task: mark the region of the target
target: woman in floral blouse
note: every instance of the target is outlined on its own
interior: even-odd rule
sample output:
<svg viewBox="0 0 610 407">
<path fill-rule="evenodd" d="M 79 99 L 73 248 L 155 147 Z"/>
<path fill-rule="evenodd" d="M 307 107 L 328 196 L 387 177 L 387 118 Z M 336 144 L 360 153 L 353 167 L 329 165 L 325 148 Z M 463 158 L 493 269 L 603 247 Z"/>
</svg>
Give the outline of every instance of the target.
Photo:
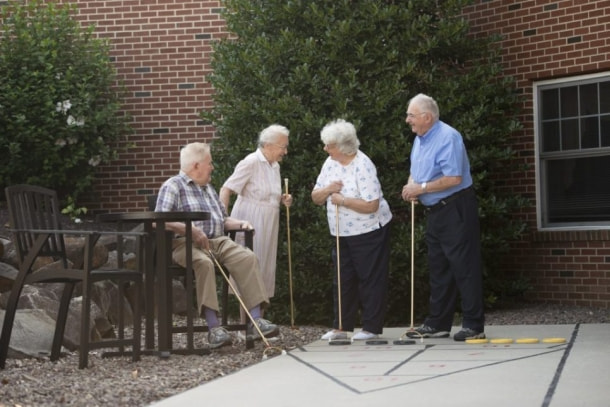
<svg viewBox="0 0 610 407">
<path fill-rule="evenodd" d="M 320 205 L 326 203 L 327 215 L 330 233 L 333 237 L 339 236 L 341 299 L 341 327 L 338 318 L 338 297 L 336 272 L 334 280 L 334 310 L 335 318 L 332 330 L 323 335 L 321 339 L 347 338 L 346 332 L 354 330 L 359 307 L 361 307 L 362 323 L 362 330 L 353 335 L 353 340 L 366 340 L 376 338 L 382 333 L 387 301 L 389 258 L 389 225 L 392 215 L 388 204 L 384 197 L 377 175 L 376 167 L 367 155 L 358 149 L 360 144 L 353 124 L 340 119 L 327 124 L 321 132 L 321 139 L 329 156 L 324 163 L 311 195 L 314 203 Z M 336 244 L 331 252 L 336 267 L 337 255 Z M 335 230 L 339 213 L 339 231 Z"/>
</svg>

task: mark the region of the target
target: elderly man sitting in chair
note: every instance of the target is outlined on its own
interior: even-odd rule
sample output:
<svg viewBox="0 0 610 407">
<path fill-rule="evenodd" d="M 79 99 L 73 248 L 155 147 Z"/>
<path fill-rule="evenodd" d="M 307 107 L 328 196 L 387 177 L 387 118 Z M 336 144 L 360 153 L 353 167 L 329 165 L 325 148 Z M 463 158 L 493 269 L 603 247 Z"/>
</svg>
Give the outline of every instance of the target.
<svg viewBox="0 0 610 407">
<path fill-rule="evenodd" d="M 257 257 L 252 251 L 237 243 L 225 235 L 225 230 L 248 229 L 252 226 L 246 221 L 230 218 L 213 187 L 209 185 L 214 168 L 209 144 L 197 142 L 186 145 L 180 152 L 180 172 L 163 183 L 158 195 L 155 211 L 159 212 L 178 211 L 202 211 L 210 213 L 210 220 L 193 222 L 192 235 L 193 246 L 192 257 L 195 280 L 198 311 L 205 319 L 209 328 L 208 341 L 211 348 L 217 348 L 232 343 L 231 335 L 220 324 L 218 317 L 219 306 L 216 288 L 215 265 L 210 253 L 224 265 L 232 276 L 243 301 L 261 332 L 266 337 L 276 336 L 279 331 L 278 326 L 262 318 L 261 306 L 269 303 L 262 281 Z M 166 227 L 178 236 L 173 243 L 173 261 L 182 266 L 186 265 L 185 225 L 181 223 L 168 223 Z M 254 330 L 254 335 L 259 335 L 258 330 Z"/>
</svg>

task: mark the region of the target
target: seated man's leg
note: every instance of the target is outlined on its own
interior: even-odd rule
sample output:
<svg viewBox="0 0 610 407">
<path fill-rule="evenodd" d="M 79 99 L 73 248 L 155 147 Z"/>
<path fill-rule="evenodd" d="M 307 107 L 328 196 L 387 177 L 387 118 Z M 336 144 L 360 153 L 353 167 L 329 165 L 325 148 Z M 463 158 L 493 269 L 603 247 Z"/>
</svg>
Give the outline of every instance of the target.
<svg viewBox="0 0 610 407">
<path fill-rule="evenodd" d="M 259 268 L 258 260 L 254 252 L 236 243 L 228 237 L 221 237 L 210 240 L 212 251 L 223 267 L 228 271 L 235 281 L 236 286 L 247 309 L 249 310 L 263 303 L 268 303 Z"/>
<path fill-rule="evenodd" d="M 202 315 L 202 306 L 216 311 L 220 310 L 216 289 L 216 284 L 214 264 L 211 258 L 204 252 L 197 248 L 193 247 L 192 254 L 193 267 L 194 271 L 198 310 L 198 314 Z M 186 250 L 185 239 L 177 239 L 174 241 L 173 258 L 174 262 L 184 267 L 186 266 Z"/>
<path fill-rule="evenodd" d="M 232 343 L 232 338 L 227 330 L 221 326 L 217 316 L 219 308 L 216 286 L 215 267 L 214 263 L 207 252 L 193 246 L 192 253 L 193 270 L 195 277 L 195 283 L 198 309 L 198 313 L 205 318 L 209 329 L 207 338 L 210 348 L 215 349 Z M 174 244 L 173 260 L 184 267 L 186 266 L 186 248 L 185 239 L 177 239 L 178 244 Z"/>
</svg>

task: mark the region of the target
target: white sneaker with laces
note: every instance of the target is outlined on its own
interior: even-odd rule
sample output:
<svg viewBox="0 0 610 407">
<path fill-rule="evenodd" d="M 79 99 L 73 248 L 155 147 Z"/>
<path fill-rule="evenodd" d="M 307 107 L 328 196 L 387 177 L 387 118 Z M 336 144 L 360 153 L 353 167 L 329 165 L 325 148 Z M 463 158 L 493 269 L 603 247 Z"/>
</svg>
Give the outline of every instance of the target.
<svg viewBox="0 0 610 407">
<path fill-rule="evenodd" d="M 353 335 L 352 340 L 367 340 L 374 339 L 380 337 L 377 335 L 367 331 L 362 330 Z"/>
</svg>

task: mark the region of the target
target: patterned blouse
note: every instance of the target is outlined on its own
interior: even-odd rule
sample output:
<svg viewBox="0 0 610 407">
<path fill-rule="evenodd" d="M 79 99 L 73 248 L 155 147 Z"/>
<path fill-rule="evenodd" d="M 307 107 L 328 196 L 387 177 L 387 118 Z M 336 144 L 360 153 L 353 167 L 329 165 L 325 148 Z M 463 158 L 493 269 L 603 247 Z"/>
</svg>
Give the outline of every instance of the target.
<svg viewBox="0 0 610 407">
<path fill-rule="evenodd" d="M 366 214 L 357 212 L 343 206 L 339 206 L 339 228 L 340 236 L 353 236 L 367 233 L 378 229 L 385 225 L 393 218 L 388 203 L 383 197 L 383 193 L 377 175 L 376 167 L 367 155 L 359 150 L 353 160 L 345 166 L 329 157 L 324 163 L 313 189 L 323 188 L 335 181 L 342 181 L 343 185 L 341 192 L 346 198 L 356 198 L 368 201 L 379 200 L 379 209 L 375 212 Z M 336 208 L 328 197 L 327 202 L 327 215 L 330 232 L 332 236 L 336 236 Z"/>
</svg>

